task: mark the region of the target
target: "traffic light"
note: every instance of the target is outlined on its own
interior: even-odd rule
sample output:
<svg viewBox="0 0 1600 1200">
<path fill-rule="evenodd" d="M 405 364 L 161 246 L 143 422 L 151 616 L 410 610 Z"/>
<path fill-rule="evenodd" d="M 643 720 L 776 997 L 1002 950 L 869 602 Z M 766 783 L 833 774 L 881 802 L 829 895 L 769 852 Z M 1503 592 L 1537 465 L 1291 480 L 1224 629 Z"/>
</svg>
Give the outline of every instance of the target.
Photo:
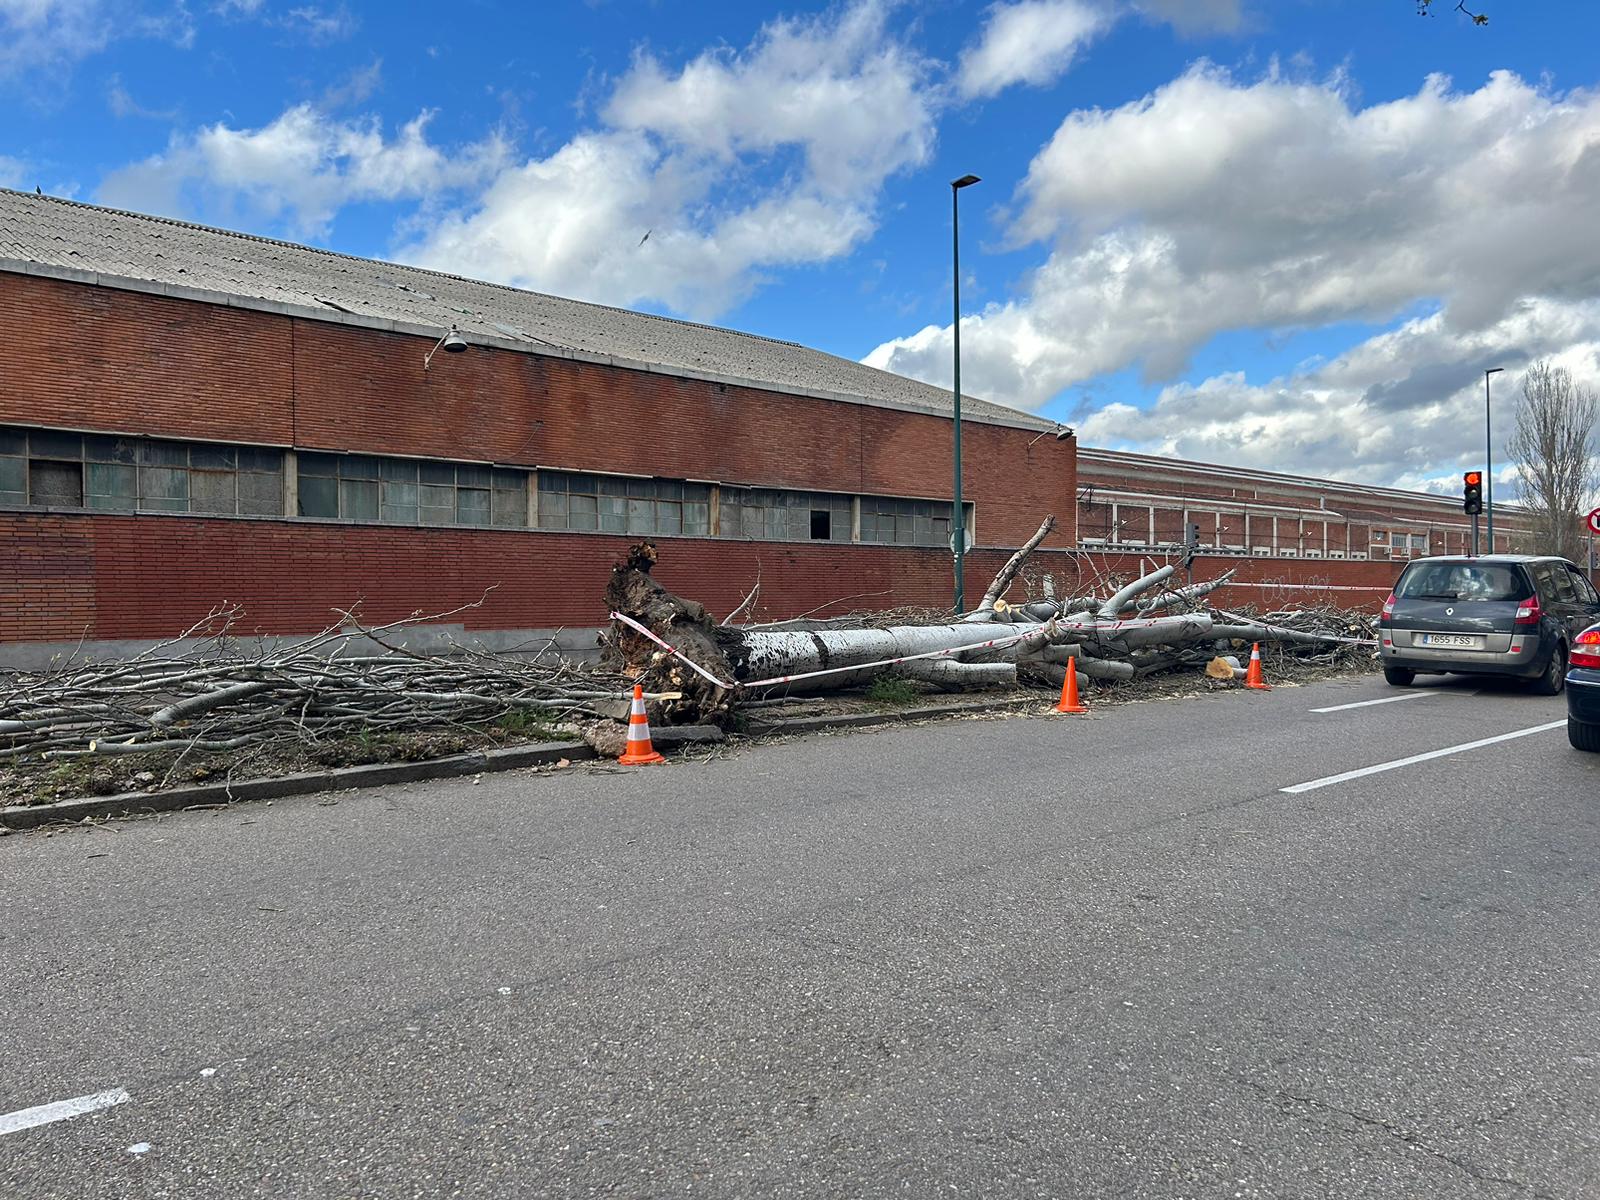
<svg viewBox="0 0 1600 1200">
<path fill-rule="evenodd" d="M 1191 522 L 1186 524 L 1185 531 L 1185 539 L 1184 544 L 1191 547 L 1198 547 L 1200 542 L 1200 528 L 1198 523 Z"/>
<path fill-rule="evenodd" d="M 1468 515 L 1479 515 L 1483 510 L 1482 488 L 1483 476 L 1481 471 L 1468 471 L 1463 474 L 1463 510 Z"/>
</svg>

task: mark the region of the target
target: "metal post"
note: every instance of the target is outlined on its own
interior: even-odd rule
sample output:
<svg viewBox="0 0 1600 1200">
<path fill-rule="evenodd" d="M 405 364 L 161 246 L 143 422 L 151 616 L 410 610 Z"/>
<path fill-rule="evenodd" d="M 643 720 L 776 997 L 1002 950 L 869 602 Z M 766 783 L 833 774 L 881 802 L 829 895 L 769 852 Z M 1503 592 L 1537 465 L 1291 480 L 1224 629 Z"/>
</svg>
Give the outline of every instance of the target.
<svg viewBox="0 0 1600 1200">
<path fill-rule="evenodd" d="M 1486 445 L 1486 468 L 1484 480 L 1484 505 L 1486 516 L 1486 553 L 1491 555 L 1495 553 L 1493 514 L 1492 480 L 1493 476 L 1490 392 L 1490 376 L 1504 368 L 1492 368 L 1485 371 Z"/>
<path fill-rule="evenodd" d="M 951 523 L 954 557 L 954 608 L 957 613 L 964 611 L 964 533 L 962 479 L 961 381 L 959 271 L 959 188 L 952 183 L 953 274 L 953 368 L 954 380 L 953 389 L 954 471 L 952 519 Z"/>
<path fill-rule="evenodd" d="M 962 451 L 960 354 L 959 231 L 959 213 L 958 194 L 960 189 L 980 181 L 978 177 L 969 174 L 952 181 L 953 291 L 953 447 L 953 494 L 951 527 L 954 558 L 954 608 L 959 614 L 964 608 L 964 556 L 966 535 L 962 489 Z"/>
<path fill-rule="evenodd" d="M 1473 557 L 1479 556 L 1480 550 L 1480 518 L 1478 514 L 1473 514 L 1472 521 L 1472 532 L 1471 553 Z"/>
</svg>

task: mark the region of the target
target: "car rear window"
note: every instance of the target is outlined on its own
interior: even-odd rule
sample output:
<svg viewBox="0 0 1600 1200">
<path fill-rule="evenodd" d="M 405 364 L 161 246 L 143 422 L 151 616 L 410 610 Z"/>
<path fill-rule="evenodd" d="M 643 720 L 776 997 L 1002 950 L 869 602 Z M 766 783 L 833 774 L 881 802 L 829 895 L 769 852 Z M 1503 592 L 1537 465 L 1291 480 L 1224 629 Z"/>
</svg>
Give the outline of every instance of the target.
<svg viewBox="0 0 1600 1200">
<path fill-rule="evenodd" d="M 1531 596 L 1531 589 L 1524 573 L 1516 566 L 1474 563 L 1433 562 L 1413 564 L 1406 570 L 1395 592 L 1399 599 L 1433 599 L 1457 601 L 1521 601 Z"/>
</svg>

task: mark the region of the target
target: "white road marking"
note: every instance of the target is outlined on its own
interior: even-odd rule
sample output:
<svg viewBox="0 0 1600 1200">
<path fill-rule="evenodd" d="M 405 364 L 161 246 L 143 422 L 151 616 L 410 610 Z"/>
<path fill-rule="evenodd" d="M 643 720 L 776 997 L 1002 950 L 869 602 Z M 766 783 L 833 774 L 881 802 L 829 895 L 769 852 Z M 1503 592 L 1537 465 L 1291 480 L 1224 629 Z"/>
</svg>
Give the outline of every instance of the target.
<svg viewBox="0 0 1600 1200">
<path fill-rule="evenodd" d="M 1297 794 L 1447 756 L 1564 727 L 1566 723 L 1564 719 L 1475 741 L 1411 756 L 1405 758 L 1358 769 L 1279 789 L 1281 793 Z"/>
<path fill-rule="evenodd" d="M 1313 713 L 1330 713 L 1353 709 L 1404 701 L 1425 698 L 1436 693 L 1425 691 L 1418 691 L 1383 698 L 1309 710 Z"/>
<path fill-rule="evenodd" d="M 128 1092 L 120 1087 L 105 1091 L 20 1110 L 0 1116 L 0 1136 L 50 1123 L 83 1115 L 128 1102 L 131 1098 Z"/>
</svg>

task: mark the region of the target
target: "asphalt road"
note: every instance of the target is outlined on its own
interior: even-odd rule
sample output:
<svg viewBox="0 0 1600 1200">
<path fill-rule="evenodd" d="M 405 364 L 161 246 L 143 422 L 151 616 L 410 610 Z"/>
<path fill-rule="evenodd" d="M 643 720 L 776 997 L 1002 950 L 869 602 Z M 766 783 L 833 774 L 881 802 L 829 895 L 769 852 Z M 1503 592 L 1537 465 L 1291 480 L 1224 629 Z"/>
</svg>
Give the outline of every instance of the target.
<svg viewBox="0 0 1600 1200">
<path fill-rule="evenodd" d="M 971 720 L 790 742 L 655 769 L 569 768 L 260 804 L 0 838 L 0 1194 L 9 1197 L 581 1197 L 585 1196 L 1600 1197 L 1600 758 L 1571 751 L 1558 727 L 1295 792 L 1283 789 L 1561 720 L 1562 701 L 1452 683 L 1396 703 L 1310 712 L 1400 694 L 1365 680 L 1109 708 L 1089 718 Z M 25 1128 L 31 1108 L 103 1092 L 99 1111 Z"/>
</svg>

